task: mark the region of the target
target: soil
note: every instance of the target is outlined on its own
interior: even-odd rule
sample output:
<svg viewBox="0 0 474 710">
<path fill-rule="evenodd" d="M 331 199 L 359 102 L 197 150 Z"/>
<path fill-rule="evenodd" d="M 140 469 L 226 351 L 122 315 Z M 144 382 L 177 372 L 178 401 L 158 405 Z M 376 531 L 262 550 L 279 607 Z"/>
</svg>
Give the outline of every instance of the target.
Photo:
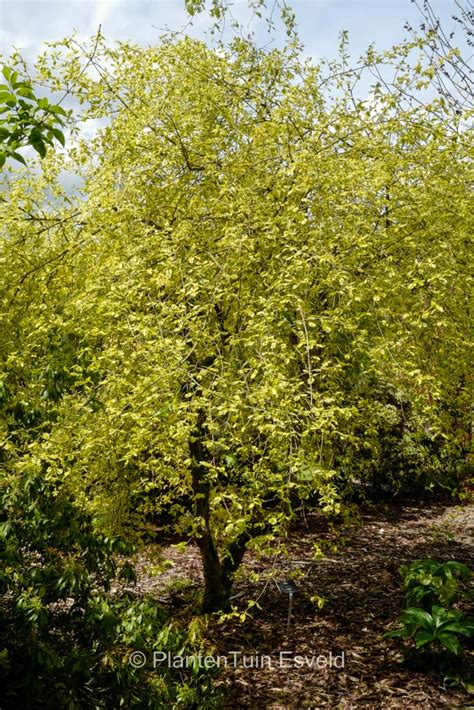
<svg viewBox="0 0 474 710">
<path fill-rule="evenodd" d="M 468 650 L 451 673 L 461 675 L 465 686 L 450 687 L 450 681 L 430 671 L 430 664 L 422 658 L 418 665 L 406 663 L 401 642 L 381 637 L 386 630 L 396 626 L 404 601 L 399 566 L 418 559 L 457 560 L 474 568 L 473 547 L 474 506 L 439 502 L 422 503 L 418 500 L 391 504 L 366 511 L 341 533 L 341 527 L 333 528 L 316 513 L 308 514 L 305 520 L 274 553 L 259 557 L 249 550 L 234 589 L 234 602 L 242 613 L 250 601 L 257 601 L 246 618 L 210 619 L 206 634 L 214 649 L 213 655 L 222 657 L 216 683 L 223 691 L 222 709 L 282 710 L 328 708 L 342 710 L 357 708 L 474 708 L 474 699 L 467 691 L 469 677 L 473 678 L 474 654 Z M 189 546 L 183 553 L 170 544 L 159 549 L 150 548 L 138 558 L 137 593 L 153 593 L 172 613 L 187 619 L 202 583 L 198 550 Z M 288 629 L 289 594 L 279 591 L 276 582 L 292 579 L 297 588 L 293 595 L 291 623 Z M 154 564 L 162 571 L 156 576 L 149 576 Z M 324 556 L 318 559 L 317 546 L 323 546 Z M 314 596 L 324 599 L 324 606 L 320 609 Z"/>
</svg>

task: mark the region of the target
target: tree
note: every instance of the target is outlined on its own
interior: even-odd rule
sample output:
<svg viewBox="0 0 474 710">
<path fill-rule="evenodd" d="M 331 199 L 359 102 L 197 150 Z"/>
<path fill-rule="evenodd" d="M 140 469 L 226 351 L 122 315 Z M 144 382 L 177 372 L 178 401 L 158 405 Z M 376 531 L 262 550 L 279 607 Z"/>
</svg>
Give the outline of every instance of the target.
<svg viewBox="0 0 474 710">
<path fill-rule="evenodd" d="M 191 39 L 144 50 L 124 43 L 114 50 L 99 44 L 92 64 L 98 74 L 82 72 L 89 56 L 66 42 L 60 81 L 72 82 L 86 109 L 84 117 L 112 115 L 112 123 L 91 143 L 75 148 L 78 169 L 85 175 L 85 200 L 75 205 L 74 219 L 57 219 L 47 237 L 39 235 L 38 223 L 18 220 L 24 196 L 13 197 L 5 224 L 4 258 L 15 249 L 12 234 L 36 243 L 44 264 L 66 247 L 68 257 L 58 260 L 51 281 L 48 270 L 35 270 L 28 310 L 18 305 L 17 340 L 8 346 L 10 401 L 30 400 L 48 408 L 47 422 L 28 443 L 28 455 L 42 462 L 49 477 L 63 481 L 94 514 L 99 527 L 145 530 L 148 521 L 165 516 L 182 539 L 195 542 L 201 553 L 205 582 L 203 606 L 207 612 L 225 604 L 247 546 L 264 547 L 275 533 L 280 535 L 308 501 L 330 516 L 341 511 L 341 494 L 355 482 L 386 479 L 395 487 L 444 481 L 464 452 L 468 419 L 466 286 L 469 224 L 469 136 L 456 128 L 456 118 L 440 100 L 420 106 L 403 103 L 406 86 L 429 84 L 429 69 L 408 66 L 406 57 L 417 45 L 406 45 L 381 58 L 369 52 L 365 66 L 392 62 L 395 76 L 390 92 L 376 87 L 371 101 L 354 98 L 354 72 L 343 65 L 313 67 L 302 64 L 293 50 L 265 52 L 240 39 L 218 53 Z M 25 365 L 21 376 L 15 366 L 20 348 Z M 10 281 L 4 282 L 4 303 L 11 297 Z"/>
</svg>

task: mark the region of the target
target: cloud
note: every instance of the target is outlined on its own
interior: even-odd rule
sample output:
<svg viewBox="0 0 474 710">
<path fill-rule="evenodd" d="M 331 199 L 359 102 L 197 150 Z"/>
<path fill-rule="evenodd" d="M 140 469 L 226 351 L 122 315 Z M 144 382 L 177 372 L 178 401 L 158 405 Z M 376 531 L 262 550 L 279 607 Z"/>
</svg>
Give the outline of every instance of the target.
<svg viewBox="0 0 474 710">
<path fill-rule="evenodd" d="M 184 10 L 184 0 L 0 0 L 0 50 L 8 55 L 14 46 L 24 49 L 26 60 L 32 61 L 46 41 L 62 39 L 76 30 L 80 38 L 91 37 L 100 25 L 107 40 L 130 40 L 144 46 L 159 41 L 160 31 L 166 28 L 204 39 L 213 22 L 205 12 L 194 18 L 193 25 L 189 27 L 189 19 Z M 341 29 L 348 28 L 353 53 L 358 56 L 371 42 L 376 41 L 378 49 L 384 49 L 401 40 L 405 33 L 403 26 L 405 18 L 417 25 L 421 19 L 415 7 L 409 0 L 299 0 L 291 0 L 290 4 L 295 11 L 300 34 L 306 53 L 317 56 L 333 57 L 337 54 L 338 36 Z M 259 45 L 281 45 L 285 40 L 285 32 L 277 21 L 278 33 L 270 38 L 258 24 L 251 26 L 256 32 Z M 443 26 L 451 27 L 452 2 L 445 0 L 432 0 Z M 233 15 L 245 26 L 250 18 L 246 0 L 233 0 Z M 231 30 L 229 21 L 225 37 L 229 38 Z"/>
<path fill-rule="evenodd" d="M 105 21 L 109 15 L 111 10 L 116 3 L 116 0 L 100 0 L 97 4 L 96 12 L 94 16 L 94 20 L 93 22 L 94 26 L 103 25 Z"/>
</svg>

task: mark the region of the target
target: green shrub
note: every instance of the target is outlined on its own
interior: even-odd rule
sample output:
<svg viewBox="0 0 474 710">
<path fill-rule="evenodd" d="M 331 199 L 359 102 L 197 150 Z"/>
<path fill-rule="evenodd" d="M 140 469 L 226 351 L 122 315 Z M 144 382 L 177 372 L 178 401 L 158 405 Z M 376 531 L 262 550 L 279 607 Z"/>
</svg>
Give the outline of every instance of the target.
<svg viewBox="0 0 474 710">
<path fill-rule="evenodd" d="M 176 670 L 161 666 L 155 669 L 150 666 L 153 650 L 166 651 L 176 655 L 197 654 L 202 646 L 196 627 L 186 633 L 168 622 L 164 613 L 152 598 L 133 599 L 120 583 L 133 581 L 133 571 L 126 557 L 131 550 L 122 540 L 109 538 L 95 532 L 90 517 L 77 509 L 76 505 L 56 486 L 45 481 L 44 472 L 22 475 L 16 478 L 4 474 L 0 488 L 0 685 L 3 689 L 2 708 L 85 708 L 138 707 L 142 708 L 175 707 L 212 707 L 209 671 L 199 668 Z M 135 668 L 129 663 L 130 653 L 141 650 L 149 660 L 143 668 Z"/>
<path fill-rule="evenodd" d="M 464 641 L 474 636 L 474 620 L 467 618 L 461 610 L 451 607 L 462 596 L 467 594 L 464 584 L 471 577 L 471 570 L 465 565 L 454 560 L 442 564 L 428 558 L 428 560 L 418 560 L 411 564 L 400 568 L 400 572 L 403 576 L 407 608 L 402 613 L 399 627 L 384 634 L 385 638 L 411 639 L 414 643 L 415 653 L 429 651 L 432 666 L 438 665 L 440 670 L 449 666 L 452 658 L 462 653 Z"/>
<path fill-rule="evenodd" d="M 456 561 L 449 561 L 445 563 L 440 563 L 429 559 L 416 561 L 410 565 L 401 567 L 400 571 L 404 579 L 404 586 L 406 594 L 406 602 L 409 607 L 416 606 L 428 610 L 434 605 L 450 606 L 460 594 L 466 591 L 463 586 L 471 577 L 471 571 L 467 566 Z"/>
</svg>

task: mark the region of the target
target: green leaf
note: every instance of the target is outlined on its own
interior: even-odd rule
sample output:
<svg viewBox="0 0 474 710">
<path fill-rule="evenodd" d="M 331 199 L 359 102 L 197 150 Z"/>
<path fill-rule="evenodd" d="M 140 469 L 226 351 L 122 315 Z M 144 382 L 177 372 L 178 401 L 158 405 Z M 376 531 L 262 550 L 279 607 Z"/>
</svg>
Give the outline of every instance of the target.
<svg viewBox="0 0 474 710">
<path fill-rule="evenodd" d="M 473 573 L 468 566 L 462 563 L 452 560 L 444 564 L 443 566 L 453 571 L 457 575 L 464 579 L 469 579 Z"/>
<path fill-rule="evenodd" d="M 49 105 L 47 110 L 51 113 L 60 115 L 65 116 L 69 115 L 68 114 L 63 108 L 58 105 Z"/>
<path fill-rule="evenodd" d="M 440 627 L 442 629 L 442 633 L 449 632 L 457 633 L 465 636 L 469 638 L 473 636 L 474 632 L 474 624 L 467 622 L 463 623 L 462 621 L 457 622 L 456 621 L 452 622 L 448 622 Z"/>
<path fill-rule="evenodd" d="M 459 640 L 456 635 L 446 633 L 442 633 L 437 637 L 440 644 L 446 649 L 451 652 L 455 654 L 459 654 L 462 648 L 461 644 Z"/>
<path fill-rule="evenodd" d="M 432 616 L 427 612 L 421 609 L 410 607 L 404 611 L 402 615 L 402 619 L 403 623 L 408 623 L 415 624 L 422 627 L 429 629 L 432 625 L 433 621 Z"/>
<path fill-rule="evenodd" d="M 26 166 L 27 164 L 23 156 L 20 154 L 16 152 L 12 152 L 11 155 L 12 158 Z"/>
<path fill-rule="evenodd" d="M 46 147 L 42 139 L 35 136 L 29 136 L 28 142 L 41 157 L 44 158 L 46 154 Z"/>
<path fill-rule="evenodd" d="M 451 613 L 443 607 L 437 605 L 433 605 L 431 611 L 431 615 L 433 620 L 437 626 L 441 625 L 442 623 L 446 621 L 450 618 L 453 618 Z"/>
<path fill-rule="evenodd" d="M 17 101 L 16 96 L 14 95 L 10 92 L 0 92 L 0 103 L 4 103 L 8 105 L 12 105 L 11 104 L 15 105 Z"/>
<path fill-rule="evenodd" d="M 35 96 L 34 93 L 31 88 L 27 87 L 21 87 L 17 89 L 16 88 L 16 93 L 20 96 L 27 98 L 31 100 L 35 100 Z"/>
<path fill-rule="evenodd" d="M 61 144 L 64 148 L 65 144 L 65 138 L 63 132 L 58 129 L 54 127 L 50 127 L 49 131 Z"/>
<path fill-rule="evenodd" d="M 433 632 L 426 630 L 420 630 L 415 637 L 415 645 L 417 649 L 420 648 L 433 641 Z"/>
</svg>

